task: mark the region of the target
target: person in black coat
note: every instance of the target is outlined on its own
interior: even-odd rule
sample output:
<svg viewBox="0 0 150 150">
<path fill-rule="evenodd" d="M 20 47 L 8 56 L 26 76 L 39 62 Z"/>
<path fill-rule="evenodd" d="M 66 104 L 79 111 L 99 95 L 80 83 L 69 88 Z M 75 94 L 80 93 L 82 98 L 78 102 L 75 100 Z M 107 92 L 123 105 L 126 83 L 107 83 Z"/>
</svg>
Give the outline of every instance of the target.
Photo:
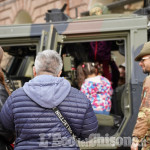
<svg viewBox="0 0 150 150">
<path fill-rule="evenodd" d="M 0 124 L 0 150 L 10 150 L 14 148 L 10 145 L 14 142 L 15 139 L 15 135 L 14 132 L 4 129 L 1 123 Z M 8 97 L 10 93 L 10 92 L 5 82 L 5 80 L 3 72 L 1 68 L 1 65 L 0 67 L 0 110 L 1 110 L 3 105 Z M 3 57 L 3 50 L 0 46 L 0 65 Z"/>
</svg>

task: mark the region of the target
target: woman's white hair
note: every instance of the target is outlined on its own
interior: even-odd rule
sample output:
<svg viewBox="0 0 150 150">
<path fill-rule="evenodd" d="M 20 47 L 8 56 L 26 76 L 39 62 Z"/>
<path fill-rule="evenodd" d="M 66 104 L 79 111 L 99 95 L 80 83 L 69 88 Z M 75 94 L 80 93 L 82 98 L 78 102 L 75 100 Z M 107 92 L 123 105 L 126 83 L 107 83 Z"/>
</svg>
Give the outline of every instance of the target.
<svg viewBox="0 0 150 150">
<path fill-rule="evenodd" d="M 38 75 L 41 72 L 49 72 L 51 75 L 56 76 L 57 76 L 62 69 L 63 65 L 61 57 L 55 50 L 45 50 L 43 51 L 38 53 L 35 60 L 35 70 Z"/>
</svg>

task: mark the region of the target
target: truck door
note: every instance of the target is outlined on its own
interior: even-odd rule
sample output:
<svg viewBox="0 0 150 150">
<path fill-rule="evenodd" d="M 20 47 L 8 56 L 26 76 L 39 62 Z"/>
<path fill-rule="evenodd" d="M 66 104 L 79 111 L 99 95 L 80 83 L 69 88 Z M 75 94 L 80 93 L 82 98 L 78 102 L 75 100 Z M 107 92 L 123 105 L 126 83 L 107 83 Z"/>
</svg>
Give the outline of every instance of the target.
<svg viewBox="0 0 150 150">
<path fill-rule="evenodd" d="M 112 103 L 115 102 L 115 105 L 112 105 L 112 112 L 110 115 L 96 114 L 99 124 L 98 134 L 96 135 L 95 140 L 90 143 L 87 143 L 88 147 L 80 142 L 82 149 L 114 149 L 118 147 L 130 147 L 131 141 L 131 137 L 140 104 L 141 82 L 144 78 L 134 59 L 138 50 L 141 45 L 147 41 L 147 19 L 144 17 L 127 16 L 117 17 L 108 15 L 105 19 L 105 16 L 101 18 L 87 18 L 75 20 L 69 23 L 65 31 L 61 34 L 65 37 L 62 42 L 62 48 L 61 55 L 63 58 L 64 63 L 63 76 L 70 81 L 73 86 L 79 89 L 77 78 L 77 66 L 85 62 L 97 61 L 98 51 L 100 49 L 97 49 L 98 45 L 102 43 L 112 43 L 110 48 L 111 52 L 109 51 L 112 59 L 116 62 L 117 66 L 125 63 L 125 82 L 123 86 L 114 87 L 114 92 L 112 98 Z M 104 48 L 103 52 L 104 53 L 108 50 Z M 100 62 L 105 58 L 101 57 Z M 109 68 L 103 67 L 109 71 Z M 95 145 L 91 145 L 96 141 Z M 105 141 L 107 139 L 110 141 Z M 94 51 L 94 53 L 90 54 Z M 121 140 L 121 142 L 117 140 Z M 136 27 L 136 29 L 133 28 Z"/>
</svg>

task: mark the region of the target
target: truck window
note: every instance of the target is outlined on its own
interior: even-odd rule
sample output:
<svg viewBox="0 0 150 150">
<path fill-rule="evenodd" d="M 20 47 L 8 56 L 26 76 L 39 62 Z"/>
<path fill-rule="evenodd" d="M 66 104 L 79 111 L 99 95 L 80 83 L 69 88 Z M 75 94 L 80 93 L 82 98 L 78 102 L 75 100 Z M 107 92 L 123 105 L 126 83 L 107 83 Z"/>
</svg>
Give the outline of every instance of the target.
<svg viewBox="0 0 150 150">
<path fill-rule="evenodd" d="M 8 85 L 9 86 L 11 91 L 13 91 L 18 88 L 23 86 L 25 82 L 29 81 L 32 77 L 33 79 L 32 66 L 33 68 L 34 59 L 36 55 L 36 46 L 21 46 L 17 45 L 19 46 L 8 46 L 2 47 L 4 50 L 4 55 L 2 63 L 2 68 L 5 75 L 7 81 L 6 81 Z"/>
</svg>

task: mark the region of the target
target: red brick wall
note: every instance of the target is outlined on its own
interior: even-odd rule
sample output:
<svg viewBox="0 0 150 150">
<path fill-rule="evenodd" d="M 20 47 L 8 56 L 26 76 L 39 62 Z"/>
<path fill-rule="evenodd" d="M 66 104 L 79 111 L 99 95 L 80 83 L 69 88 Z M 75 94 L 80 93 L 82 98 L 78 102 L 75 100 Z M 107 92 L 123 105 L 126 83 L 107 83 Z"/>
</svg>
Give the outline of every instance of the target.
<svg viewBox="0 0 150 150">
<path fill-rule="evenodd" d="M 45 22 L 44 17 L 45 19 L 45 14 L 47 11 L 47 10 L 55 8 L 62 8 L 65 2 L 66 3 L 69 1 L 69 15 L 71 18 L 75 18 L 76 16 L 76 7 L 78 11 L 78 16 L 80 16 L 80 13 L 84 11 L 87 11 L 88 9 L 89 0 L 4 0 L 2 1 L 0 1 L 0 25 L 5 25 L 13 24 L 16 22 L 16 18 L 19 13 L 23 10 L 27 12 L 27 14 L 31 17 L 32 23 L 43 23 Z M 68 11 L 66 10 L 65 11 L 66 14 Z M 18 21 L 19 23 L 19 20 Z"/>
<path fill-rule="evenodd" d="M 61 9 L 65 3 L 69 2 L 69 8 L 65 10 L 65 13 L 70 15 L 69 16 L 72 18 L 80 17 L 80 14 L 83 12 L 88 11 L 89 3 L 99 1 L 105 4 L 111 3 L 113 1 L 117 1 L 115 0 L 0 0 L 0 25 L 6 25 L 13 24 L 26 23 L 26 21 L 29 23 L 43 23 L 45 22 L 44 17 L 45 19 L 45 13 L 50 9 L 57 8 Z M 124 7 L 122 7 L 120 11 L 119 11 L 118 7 L 115 12 L 115 13 L 119 12 L 120 13 L 127 13 L 133 11 L 138 8 L 139 9 L 142 5 L 143 7 L 143 1 L 145 0 L 141 0 L 141 2 L 140 2 L 135 5 L 127 5 Z M 19 16 L 20 14 L 20 18 Z"/>
</svg>

